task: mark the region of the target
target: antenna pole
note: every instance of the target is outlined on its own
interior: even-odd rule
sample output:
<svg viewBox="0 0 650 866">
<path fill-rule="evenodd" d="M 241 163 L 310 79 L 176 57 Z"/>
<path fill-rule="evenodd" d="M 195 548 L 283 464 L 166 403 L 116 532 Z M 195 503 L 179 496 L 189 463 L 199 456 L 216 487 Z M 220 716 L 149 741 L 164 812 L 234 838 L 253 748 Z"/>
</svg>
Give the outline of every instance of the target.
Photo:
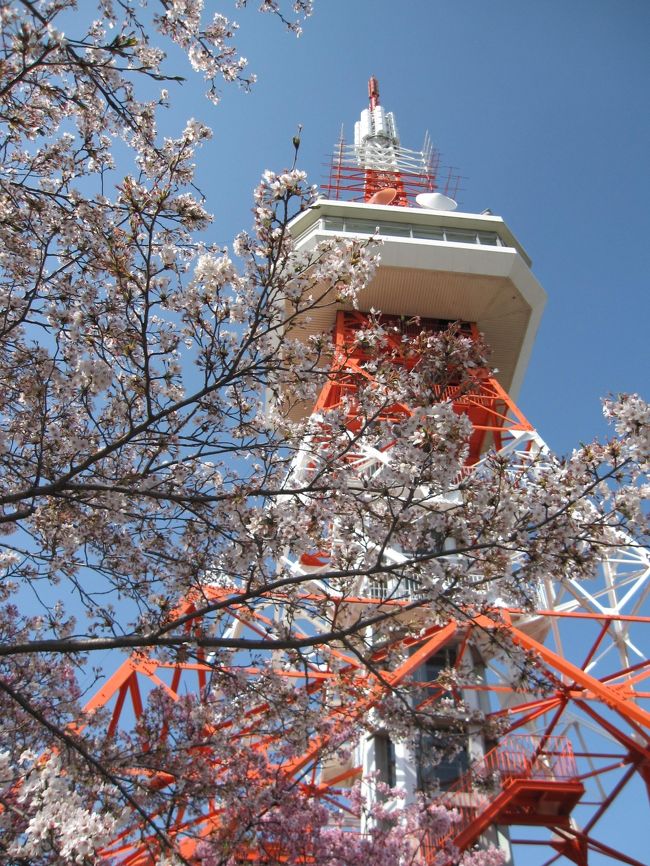
<svg viewBox="0 0 650 866">
<path fill-rule="evenodd" d="M 379 105 L 379 87 L 377 78 L 375 76 L 371 76 L 368 83 L 368 89 L 370 109 L 372 110 Z"/>
</svg>

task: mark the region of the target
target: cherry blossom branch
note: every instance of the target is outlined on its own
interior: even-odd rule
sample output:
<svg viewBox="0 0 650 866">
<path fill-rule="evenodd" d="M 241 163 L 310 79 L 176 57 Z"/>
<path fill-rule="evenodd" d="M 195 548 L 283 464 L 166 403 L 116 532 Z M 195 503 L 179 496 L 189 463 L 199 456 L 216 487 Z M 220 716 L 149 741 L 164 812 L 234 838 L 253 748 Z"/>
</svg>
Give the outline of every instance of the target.
<svg viewBox="0 0 650 866">
<path fill-rule="evenodd" d="M 187 866 L 191 866 L 190 862 L 177 852 L 174 845 L 116 776 L 108 771 L 102 762 L 95 757 L 78 738 L 54 725 L 39 709 L 35 707 L 21 694 L 0 678 L 0 690 L 10 697 L 28 715 L 51 734 L 55 741 L 62 744 L 76 753 L 108 783 L 118 790 L 123 799 L 140 817 L 146 825 L 150 828 L 165 850 L 173 850 L 179 861 Z"/>
</svg>

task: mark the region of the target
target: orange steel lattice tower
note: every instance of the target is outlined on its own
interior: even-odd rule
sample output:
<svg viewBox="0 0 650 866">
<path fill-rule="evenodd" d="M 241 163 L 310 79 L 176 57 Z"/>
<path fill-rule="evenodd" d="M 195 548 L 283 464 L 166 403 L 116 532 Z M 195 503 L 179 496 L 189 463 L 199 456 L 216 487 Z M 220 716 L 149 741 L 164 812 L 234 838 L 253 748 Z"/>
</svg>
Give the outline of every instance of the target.
<svg viewBox="0 0 650 866">
<path fill-rule="evenodd" d="M 606 860 L 640 866 L 644 864 L 605 840 L 608 815 L 634 783 L 650 793 L 650 692 L 645 685 L 650 669 L 642 649 L 650 618 L 645 607 L 650 590 L 650 558 L 647 551 L 625 544 L 611 552 L 591 584 L 555 583 L 551 574 L 539 588 L 534 611 L 503 608 L 441 625 L 419 610 L 420 637 L 409 639 L 407 657 L 396 667 L 382 667 L 391 647 L 377 648 L 371 667 L 383 673 L 346 712 L 368 714 L 386 687 L 396 687 L 414 677 L 428 684 L 429 703 L 446 695 L 435 679 L 442 666 L 456 668 L 464 701 L 500 723 L 507 730 L 496 746 L 470 731 L 457 757 L 430 770 L 424 740 L 417 754 L 381 733 L 359 744 L 348 759 L 319 761 L 320 742 L 311 743 L 286 771 L 296 773 L 311 795 L 334 799 L 356 779 L 373 772 L 413 793 L 432 772 L 441 784 L 440 799 L 460 813 L 453 840 L 461 852 L 484 840 L 499 845 L 511 864 L 526 845 L 526 864 L 572 863 L 585 866 Z M 545 301 L 545 293 L 532 274 L 527 254 L 499 216 L 458 212 L 452 199 L 437 190 L 435 164 L 429 145 L 419 154 L 400 147 L 394 117 L 380 106 L 378 83 L 369 79 L 370 103 L 357 125 L 353 147 L 337 146 L 332 162 L 326 197 L 295 218 L 291 228 L 299 248 L 308 248 L 326 237 L 379 235 L 383 242 L 379 270 L 359 299 L 359 312 L 342 305 L 318 312 L 303 327 L 305 335 L 332 331 L 338 351 L 334 369 L 311 412 L 327 427 L 327 413 L 353 394 L 358 375 L 370 376 L 355 334 L 375 308 L 394 329 L 397 356 L 400 336 L 416 316 L 419 329 L 436 330 L 456 321 L 468 334 L 484 334 L 498 374 L 483 373 L 472 393 L 441 393 L 470 418 L 472 430 L 467 472 L 478 471 L 488 449 L 523 467 L 546 454 L 546 445 L 512 400 L 520 386 Z M 126 662 L 88 703 L 89 712 L 101 706 L 110 711 L 109 735 L 115 732 L 125 715 L 140 717 L 147 690 L 156 685 L 176 697 L 185 689 L 204 690 L 210 667 L 203 659 L 174 663 L 139 653 Z M 276 620 L 271 598 L 241 610 L 234 591 L 207 586 L 201 597 L 223 601 L 224 636 L 272 635 Z M 544 687 L 523 692 L 512 685 L 508 663 L 491 649 L 490 637 L 506 629 L 513 644 L 523 649 Z M 218 803 L 209 802 L 200 816 L 178 813 L 168 826 L 186 857 L 193 857 L 196 836 L 206 835 L 218 821 Z M 407 607 L 412 587 L 367 581 L 346 604 L 352 609 Z M 327 552 L 306 551 L 290 564 L 314 598 L 326 597 L 318 576 L 327 571 Z M 106 859 L 134 866 L 152 862 L 150 850 L 125 836 L 106 849 Z M 364 473 L 390 459 L 390 452 L 361 447 L 347 458 L 346 471 Z M 354 679 L 372 682 L 372 676 L 360 660 L 340 647 L 329 650 Z M 284 665 L 285 676 L 302 677 L 312 694 L 327 686 L 327 666 L 299 672 Z M 196 598 L 181 603 L 176 615 L 192 629 Z M 298 457 L 292 471 L 295 479 L 309 476 L 308 458 Z M 428 838 L 420 851 L 424 863 L 444 840 Z M 251 733 L 257 708 L 250 708 Z"/>
</svg>

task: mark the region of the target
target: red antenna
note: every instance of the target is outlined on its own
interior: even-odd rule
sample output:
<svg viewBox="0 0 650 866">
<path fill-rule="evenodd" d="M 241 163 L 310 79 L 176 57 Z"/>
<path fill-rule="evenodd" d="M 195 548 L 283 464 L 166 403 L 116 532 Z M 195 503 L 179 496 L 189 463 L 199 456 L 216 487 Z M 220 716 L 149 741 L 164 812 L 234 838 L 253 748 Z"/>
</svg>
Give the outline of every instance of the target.
<svg viewBox="0 0 650 866">
<path fill-rule="evenodd" d="M 374 109 L 375 107 L 379 105 L 379 87 L 377 78 L 375 76 L 371 76 L 368 83 L 368 89 L 370 109 Z"/>
</svg>

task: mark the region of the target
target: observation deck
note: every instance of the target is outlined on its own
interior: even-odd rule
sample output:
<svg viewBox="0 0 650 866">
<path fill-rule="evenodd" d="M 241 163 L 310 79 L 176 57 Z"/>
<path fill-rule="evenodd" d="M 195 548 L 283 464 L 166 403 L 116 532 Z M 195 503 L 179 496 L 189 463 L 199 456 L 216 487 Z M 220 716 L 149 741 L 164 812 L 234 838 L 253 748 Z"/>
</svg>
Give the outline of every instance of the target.
<svg viewBox="0 0 650 866">
<path fill-rule="evenodd" d="M 373 308 L 385 314 L 474 322 L 492 350 L 491 363 L 498 371 L 496 377 L 500 385 L 515 397 L 523 378 L 547 296 L 532 273 L 530 259 L 501 217 L 488 214 L 471 214 L 409 207 L 320 199 L 294 219 L 289 226 L 299 251 L 312 248 L 320 241 L 339 236 L 365 239 L 375 236 L 379 243 L 380 263 L 374 278 L 359 296 L 359 309 L 367 311 Z M 350 309 L 349 305 L 333 303 L 313 312 L 308 325 L 296 330 L 296 336 L 332 331 L 337 309 Z"/>
</svg>

